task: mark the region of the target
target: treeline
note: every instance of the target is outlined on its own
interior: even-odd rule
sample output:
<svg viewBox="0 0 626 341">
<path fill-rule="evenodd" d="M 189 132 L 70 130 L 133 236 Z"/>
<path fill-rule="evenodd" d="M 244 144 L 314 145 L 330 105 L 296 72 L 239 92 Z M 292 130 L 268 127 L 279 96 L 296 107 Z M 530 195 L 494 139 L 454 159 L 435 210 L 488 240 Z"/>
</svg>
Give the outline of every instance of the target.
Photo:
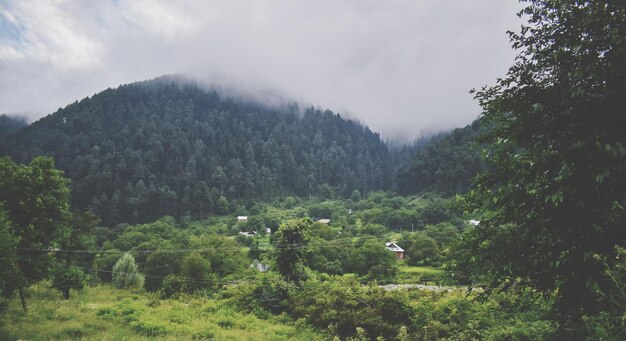
<svg viewBox="0 0 626 341">
<path fill-rule="evenodd" d="M 12 156 L 17 162 L 25 163 L 39 155 L 53 156 L 56 164 L 72 181 L 72 205 L 78 209 L 90 208 L 108 224 L 127 222 L 134 223 L 154 220 L 164 215 L 198 218 L 235 211 L 242 203 L 252 200 L 285 195 L 310 196 L 316 195 L 349 196 L 356 188 L 363 193 L 392 187 L 394 164 L 390 151 L 377 134 L 365 127 L 332 112 L 309 108 L 302 114 L 296 105 L 275 109 L 262 105 L 222 96 L 215 91 L 207 91 L 189 82 L 163 77 L 155 80 L 121 86 L 74 103 L 4 139 L 0 145 L 0 154 Z"/>
</svg>

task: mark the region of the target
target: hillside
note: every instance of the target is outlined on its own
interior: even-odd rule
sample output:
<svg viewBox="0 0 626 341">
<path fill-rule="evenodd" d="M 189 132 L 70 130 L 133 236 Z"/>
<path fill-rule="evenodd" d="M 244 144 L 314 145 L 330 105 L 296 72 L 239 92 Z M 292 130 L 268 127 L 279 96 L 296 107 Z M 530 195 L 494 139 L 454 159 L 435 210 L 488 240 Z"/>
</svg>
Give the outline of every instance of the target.
<svg viewBox="0 0 626 341">
<path fill-rule="evenodd" d="M 311 196 L 349 196 L 355 189 L 364 194 L 372 190 L 387 189 L 392 187 L 393 159 L 390 152 L 379 136 L 360 124 L 343 118 L 336 113 L 310 108 L 302 114 L 296 105 L 273 108 L 247 100 L 230 98 L 212 90 L 206 90 L 191 82 L 169 77 L 162 77 L 154 80 L 130 84 L 107 90 L 69 105 L 4 139 L 0 144 L 0 153 L 23 163 L 39 155 L 53 156 L 56 164 L 72 181 L 72 205 L 80 209 L 91 208 L 107 223 L 151 221 L 164 215 L 202 217 L 215 213 L 235 212 L 241 203 L 255 199 L 286 195 Z"/>
<path fill-rule="evenodd" d="M 25 118 L 20 117 L 16 117 L 4 114 L 0 114 L 0 136 L 19 130 L 20 128 L 24 127 L 28 124 Z"/>
<path fill-rule="evenodd" d="M 427 191 L 433 191 L 447 195 L 466 192 L 470 188 L 472 179 L 476 174 L 484 169 L 484 163 L 480 154 L 480 150 L 477 140 L 483 129 L 479 120 L 475 120 L 472 124 L 462 128 L 455 129 L 450 132 L 441 133 L 431 138 L 428 143 L 419 148 L 411 162 L 399 168 L 397 176 L 398 191 L 406 194 Z"/>
</svg>

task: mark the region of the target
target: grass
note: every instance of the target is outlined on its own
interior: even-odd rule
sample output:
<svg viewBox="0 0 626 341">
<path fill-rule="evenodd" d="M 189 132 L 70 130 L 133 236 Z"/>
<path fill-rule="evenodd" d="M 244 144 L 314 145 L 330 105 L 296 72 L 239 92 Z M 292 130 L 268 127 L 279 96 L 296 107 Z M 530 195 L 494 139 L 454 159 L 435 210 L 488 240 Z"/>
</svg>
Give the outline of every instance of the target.
<svg viewBox="0 0 626 341">
<path fill-rule="evenodd" d="M 445 272 L 442 270 L 437 268 L 426 266 L 407 266 L 409 265 L 399 267 L 398 282 L 399 283 L 411 284 L 416 283 L 437 284 L 441 279 Z"/>
<path fill-rule="evenodd" d="M 57 340 L 80 339 L 117 340 L 265 340 L 320 340 L 324 338 L 302 324 L 295 323 L 281 316 L 270 316 L 266 320 L 239 312 L 225 299 L 213 299 L 191 296 L 185 297 L 175 300 L 160 300 L 156 295 L 128 290 L 115 289 L 107 285 L 86 288 L 80 291 L 72 291 L 72 299 L 65 301 L 57 291 L 49 288 L 47 283 L 40 283 L 28 289 L 29 314 L 25 314 L 22 310 L 18 299 L 14 297 L 0 323 L 0 339 L 7 340 Z"/>
</svg>

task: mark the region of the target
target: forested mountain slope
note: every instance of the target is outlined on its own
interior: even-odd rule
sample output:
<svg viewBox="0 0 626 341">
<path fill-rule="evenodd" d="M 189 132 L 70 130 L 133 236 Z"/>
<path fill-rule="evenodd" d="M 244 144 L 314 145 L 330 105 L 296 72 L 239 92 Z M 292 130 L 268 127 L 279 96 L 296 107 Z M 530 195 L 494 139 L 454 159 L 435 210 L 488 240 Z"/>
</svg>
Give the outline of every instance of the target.
<svg viewBox="0 0 626 341">
<path fill-rule="evenodd" d="M 10 116 L 5 114 L 0 114 L 0 136 L 16 131 L 23 127 L 24 127 L 28 124 L 25 118 L 19 117 Z"/>
<path fill-rule="evenodd" d="M 427 191 L 432 191 L 447 195 L 464 192 L 469 189 L 473 177 L 479 172 L 483 170 L 484 166 L 477 140 L 483 128 L 480 121 L 476 120 L 470 125 L 432 137 L 429 143 L 419 149 L 411 163 L 400 167 L 397 177 L 398 191 L 405 194 Z"/>
<path fill-rule="evenodd" d="M 373 190 L 390 189 L 393 184 L 394 158 L 379 136 L 363 126 L 331 112 L 309 109 L 302 114 L 295 105 L 275 109 L 249 100 L 234 99 L 200 87 L 191 82 L 169 77 L 162 77 L 154 80 L 130 84 L 107 90 L 67 106 L 0 141 L 0 153 L 23 163 L 39 155 L 53 156 L 56 164 L 72 181 L 72 202 L 75 208 L 92 208 L 106 223 L 151 221 L 164 215 L 202 217 L 212 213 L 235 212 L 238 203 L 254 199 L 290 194 L 304 196 L 332 193 L 349 196 L 356 188 L 363 194 Z"/>
</svg>

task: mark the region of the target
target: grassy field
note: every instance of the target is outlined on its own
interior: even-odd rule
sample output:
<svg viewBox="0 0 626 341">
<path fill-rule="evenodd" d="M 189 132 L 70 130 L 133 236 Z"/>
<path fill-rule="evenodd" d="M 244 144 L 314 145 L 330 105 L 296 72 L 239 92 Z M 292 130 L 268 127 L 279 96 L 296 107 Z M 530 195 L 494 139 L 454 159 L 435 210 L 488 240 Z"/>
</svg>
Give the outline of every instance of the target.
<svg viewBox="0 0 626 341">
<path fill-rule="evenodd" d="M 69 301 L 62 300 L 59 293 L 43 283 L 31 287 L 28 291 L 29 314 L 24 314 L 17 298 L 13 298 L 0 324 L 0 340 L 62 340 L 75 339 L 118 340 L 267 340 L 320 340 L 325 338 L 304 325 L 291 322 L 287 316 L 270 316 L 266 319 L 260 319 L 253 315 L 242 314 L 225 299 L 214 300 L 200 297 L 186 297 L 175 300 L 160 300 L 157 296 L 142 292 L 116 289 L 109 286 L 86 287 L 83 291 L 72 291 L 72 297 Z"/>
<path fill-rule="evenodd" d="M 436 284 L 441 279 L 444 274 L 443 270 L 431 267 L 425 266 L 400 266 L 399 269 L 399 273 L 397 278 L 397 282 L 400 283 L 412 284 L 417 283 Z"/>
</svg>

